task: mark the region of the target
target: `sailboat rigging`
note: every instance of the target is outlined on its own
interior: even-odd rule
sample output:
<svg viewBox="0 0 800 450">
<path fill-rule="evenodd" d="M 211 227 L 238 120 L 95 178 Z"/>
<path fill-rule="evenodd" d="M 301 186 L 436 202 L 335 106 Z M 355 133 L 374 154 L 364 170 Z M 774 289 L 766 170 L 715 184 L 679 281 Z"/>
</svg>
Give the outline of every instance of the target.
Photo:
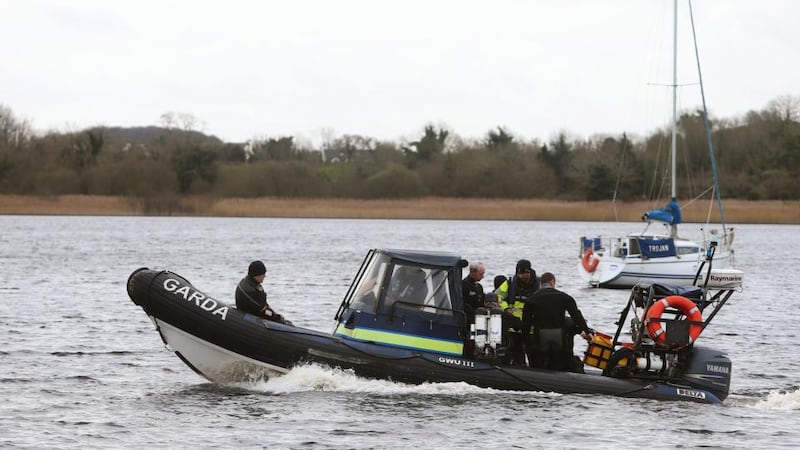
<svg viewBox="0 0 800 450">
<path fill-rule="evenodd" d="M 677 102 L 678 2 L 673 0 L 672 82 L 669 86 L 672 90 L 672 112 L 670 158 L 670 199 L 665 207 L 645 212 L 642 218 L 648 223 L 643 232 L 617 237 L 593 236 L 580 238 L 580 263 L 578 267 L 579 274 L 592 286 L 607 287 L 630 287 L 641 281 L 654 282 L 667 282 L 679 284 L 695 284 L 699 268 L 712 252 L 714 264 L 719 269 L 733 266 L 733 230 L 725 224 L 704 90 L 693 17 L 689 0 L 689 10 L 703 109 L 703 118 L 713 177 L 713 190 L 719 208 L 722 230 L 703 230 L 703 238 L 698 242 L 680 237 L 678 227 L 682 222 L 682 211 L 678 202 L 677 175 L 677 157 L 678 121 Z M 654 221 L 666 226 L 666 232 L 658 233 L 647 232 L 649 227 Z"/>
</svg>

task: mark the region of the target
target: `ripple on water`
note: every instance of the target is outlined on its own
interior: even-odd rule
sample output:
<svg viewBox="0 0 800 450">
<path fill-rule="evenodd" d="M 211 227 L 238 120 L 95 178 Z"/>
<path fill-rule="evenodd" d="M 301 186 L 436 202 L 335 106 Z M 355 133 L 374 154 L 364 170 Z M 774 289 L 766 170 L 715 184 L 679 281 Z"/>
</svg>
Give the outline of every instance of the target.
<svg viewBox="0 0 800 450">
<path fill-rule="evenodd" d="M 735 295 L 702 337 L 702 344 L 728 351 L 734 366 L 733 392 L 722 406 L 590 396 L 502 392 L 456 384 L 434 384 L 420 387 L 353 377 L 331 369 L 297 371 L 276 380 L 231 387 L 208 384 L 167 350 L 144 313 L 127 298 L 124 285 L 132 270 L 146 266 L 176 270 L 213 296 L 228 299 L 250 260 L 263 258 L 270 270 L 266 285 L 272 306 L 291 313 L 294 322 L 329 331 L 332 317 L 368 247 L 410 247 L 461 252 L 467 259 L 481 258 L 487 265 L 487 279 L 513 271 L 514 262 L 523 255 L 538 261 L 537 269 L 555 272 L 595 329 L 612 328 L 629 294 L 624 291 L 585 289 L 575 276 L 574 240 L 597 226 L 613 231 L 638 231 L 640 225 L 556 222 L 452 221 L 391 221 L 138 217 L 0 217 L 4 254 L 26 255 L 3 267 L 16 286 L 0 286 L 2 300 L 21 307 L 1 311 L 0 328 L 5 339 L 0 354 L 0 447 L 197 448 L 234 447 L 321 448 L 477 448 L 484 447 L 601 448 L 632 447 L 630 430 L 647 430 L 648 441 L 674 447 L 767 448 L 800 443 L 800 427 L 791 422 L 798 408 L 796 389 L 800 382 L 794 321 L 784 302 L 773 301 L 800 290 L 798 277 L 780 277 L 780 285 L 767 282 L 799 261 L 791 245 L 774 246 L 775 239 L 791 243 L 799 227 L 738 226 L 738 252 L 747 272 L 745 292 Z M 49 266 L 48 283 L 35 282 L 28 272 L 43 261 L 60 261 Z M 519 235 L 534 245 L 520 247 Z M 254 230 L 258 230 L 259 245 L 254 245 Z M 769 258 L 759 248 L 770 248 Z"/>
</svg>

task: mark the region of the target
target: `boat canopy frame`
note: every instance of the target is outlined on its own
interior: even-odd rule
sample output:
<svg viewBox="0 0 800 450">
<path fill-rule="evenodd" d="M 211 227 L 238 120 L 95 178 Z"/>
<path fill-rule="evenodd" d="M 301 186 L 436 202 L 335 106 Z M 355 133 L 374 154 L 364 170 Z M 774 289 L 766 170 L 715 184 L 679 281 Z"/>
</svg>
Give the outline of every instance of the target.
<svg viewBox="0 0 800 450">
<path fill-rule="evenodd" d="M 383 258 L 390 266 L 379 275 L 380 279 L 375 280 L 380 290 L 376 295 L 376 299 L 379 303 L 383 300 L 384 292 L 396 274 L 394 267 L 398 266 L 409 267 L 416 267 L 432 271 L 447 271 L 447 277 L 438 283 L 433 290 L 432 296 L 440 289 L 446 287 L 448 291 L 451 307 L 447 308 L 436 305 L 428 305 L 424 307 L 445 311 L 453 311 L 454 314 L 463 313 L 463 300 L 461 291 L 456 283 L 460 280 L 460 272 L 462 268 L 467 266 L 468 262 L 457 255 L 449 253 L 437 253 L 411 250 L 381 249 L 376 248 L 369 251 L 363 260 L 334 317 L 335 321 L 339 322 L 345 312 L 357 298 L 357 292 L 365 278 L 369 276 L 368 271 L 379 258 Z M 399 300 L 392 304 L 392 311 L 394 308 L 394 304 L 419 306 L 418 303 Z M 446 281 L 448 285 L 442 285 Z"/>
</svg>

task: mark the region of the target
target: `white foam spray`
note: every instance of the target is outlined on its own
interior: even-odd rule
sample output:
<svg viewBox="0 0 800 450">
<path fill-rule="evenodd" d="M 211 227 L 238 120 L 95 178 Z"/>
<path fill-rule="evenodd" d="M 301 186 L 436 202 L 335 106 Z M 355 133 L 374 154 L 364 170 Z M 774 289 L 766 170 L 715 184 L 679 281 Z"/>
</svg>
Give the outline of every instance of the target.
<svg viewBox="0 0 800 450">
<path fill-rule="evenodd" d="M 795 410 L 800 409 L 800 388 L 796 388 L 791 391 L 775 391 L 768 394 L 766 398 L 758 402 L 755 406 L 759 408 L 766 409 Z"/>
</svg>

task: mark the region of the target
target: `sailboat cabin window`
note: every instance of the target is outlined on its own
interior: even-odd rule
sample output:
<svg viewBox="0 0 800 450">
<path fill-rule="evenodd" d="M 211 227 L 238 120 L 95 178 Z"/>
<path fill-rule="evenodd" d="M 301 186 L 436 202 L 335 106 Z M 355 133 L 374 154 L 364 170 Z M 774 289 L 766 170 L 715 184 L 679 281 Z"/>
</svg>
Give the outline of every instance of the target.
<svg viewBox="0 0 800 450">
<path fill-rule="evenodd" d="M 679 255 L 681 255 L 696 254 L 700 252 L 700 248 L 696 246 L 691 246 L 687 247 L 678 247 L 676 248 L 678 256 Z"/>
<path fill-rule="evenodd" d="M 629 250 L 628 255 L 638 255 L 640 254 L 640 250 L 639 243 L 638 239 L 631 239 L 630 242 Z"/>
</svg>

